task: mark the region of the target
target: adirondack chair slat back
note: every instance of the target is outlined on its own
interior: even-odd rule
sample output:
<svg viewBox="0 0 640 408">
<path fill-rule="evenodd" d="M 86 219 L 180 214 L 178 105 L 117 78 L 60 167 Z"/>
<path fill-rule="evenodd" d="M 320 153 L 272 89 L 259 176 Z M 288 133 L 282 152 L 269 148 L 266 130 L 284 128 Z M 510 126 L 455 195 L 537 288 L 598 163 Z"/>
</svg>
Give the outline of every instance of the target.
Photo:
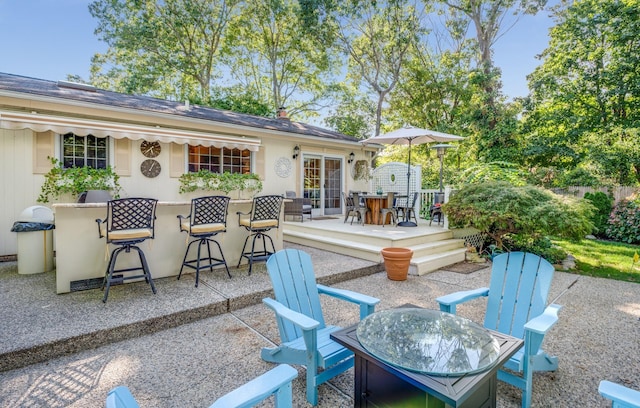
<svg viewBox="0 0 640 408">
<path fill-rule="evenodd" d="M 553 267 L 548 261 L 534 254 L 519 252 L 512 252 L 499 255 L 493 259 L 490 287 L 484 326 L 515 337 L 524 338 L 524 325 L 531 319 L 543 313 L 547 303 L 547 299 L 554 271 Z"/>
<path fill-rule="evenodd" d="M 271 255 L 267 262 L 267 269 L 273 285 L 275 299 L 290 309 L 303 314 L 314 319 L 320 323 L 319 329 L 324 328 L 325 324 L 322 311 L 311 258 L 307 253 L 293 249 L 288 249 Z M 286 342 L 302 337 L 302 331 L 289 322 L 283 319 L 278 319 L 278 326 L 280 331 L 281 341 Z"/>
</svg>

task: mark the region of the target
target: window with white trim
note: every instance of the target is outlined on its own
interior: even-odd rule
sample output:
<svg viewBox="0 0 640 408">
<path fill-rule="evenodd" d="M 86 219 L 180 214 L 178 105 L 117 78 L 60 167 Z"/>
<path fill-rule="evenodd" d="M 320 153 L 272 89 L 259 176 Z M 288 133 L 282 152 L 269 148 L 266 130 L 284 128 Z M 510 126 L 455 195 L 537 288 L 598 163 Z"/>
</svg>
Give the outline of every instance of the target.
<svg viewBox="0 0 640 408">
<path fill-rule="evenodd" d="M 200 170 L 208 170 L 214 173 L 222 173 L 226 172 L 233 173 L 240 173 L 244 174 L 251 173 L 251 152 L 246 149 L 237 149 L 197 146 L 189 146 L 188 147 L 188 172 L 196 172 Z"/>
<path fill-rule="evenodd" d="M 61 136 L 61 160 L 64 168 L 75 167 L 81 167 L 85 166 L 98 169 L 102 169 L 108 167 L 108 138 L 99 138 L 91 135 L 83 136 L 78 136 L 71 132 Z"/>
</svg>

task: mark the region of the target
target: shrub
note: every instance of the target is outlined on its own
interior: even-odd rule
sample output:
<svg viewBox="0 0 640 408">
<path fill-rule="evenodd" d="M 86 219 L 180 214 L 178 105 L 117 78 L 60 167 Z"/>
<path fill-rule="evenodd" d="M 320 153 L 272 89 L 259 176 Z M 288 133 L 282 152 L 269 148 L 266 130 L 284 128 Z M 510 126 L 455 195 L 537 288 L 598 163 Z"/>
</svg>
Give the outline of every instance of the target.
<svg viewBox="0 0 640 408">
<path fill-rule="evenodd" d="M 528 236 L 535 240 L 548 235 L 580 240 L 594 229 L 590 218 L 595 208 L 586 200 L 559 196 L 541 188 L 528 185 L 518 187 L 505 182 L 489 182 L 484 183 L 466 185 L 451 196 L 449 202 L 442 206 L 443 211 L 447 214 L 452 226 L 465 227 L 474 227 L 494 239 L 499 248 L 503 248 L 503 239 L 509 234 Z"/>
<path fill-rule="evenodd" d="M 600 237 L 606 236 L 606 232 L 609 222 L 609 217 L 611 213 L 613 205 L 613 198 L 602 192 L 597 192 L 593 193 L 587 192 L 584 196 L 585 199 L 590 201 L 595 208 L 596 209 L 591 219 L 594 225 L 594 234 Z"/>
<path fill-rule="evenodd" d="M 517 251 L 530 252 L 539 255 L 548 261 L 553 264 L 562 262 L 567 257 L 567 253 L 562 249 L 554 245 L 548 237 L 539 237 L 535 238 L 521 234 L 516 235 L 510 235 L 504 238 L 504 245 L 512 251 Z"/>
<path fill-rule="evenodd" d="M 612 239 L 618 241 L 632 244 L 636 244 L 640 243 L 640 195 L 634 193 L 633 195 L 619 202 L 613 210 L 609 219 L 609 225 L 606 231 L 607 236 Z"/>
</svg>

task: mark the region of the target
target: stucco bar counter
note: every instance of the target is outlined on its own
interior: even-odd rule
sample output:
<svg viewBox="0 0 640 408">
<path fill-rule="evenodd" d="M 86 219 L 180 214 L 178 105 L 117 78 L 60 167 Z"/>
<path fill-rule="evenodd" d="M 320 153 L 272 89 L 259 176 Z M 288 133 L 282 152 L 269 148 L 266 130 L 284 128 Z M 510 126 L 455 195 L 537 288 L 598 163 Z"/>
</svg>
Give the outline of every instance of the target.
<svg viewBox="0 0 640 408">
<path fill-rule="evenodd" d="M 99 238 L 98 227 L 95 219 L 105 219 L 107 212 L 106 203 L 60 203 L 52 205 L 55 214 L 56 288 L 57 293 L 65 293 L 89 287 L 95 287 L 98 279 L 103 279 L 112 247 L 107 247 L 105 238 Z M 188 237 L 186 233 L 180 231 L 177 215 L 188 215 L 190 211 L 190 202 L 165 202 L 159 201 L 156 210 L 155 239 L 146 241 L 138 245 L 144 251 L 153 279 L 177 276 L 183 259 Z M 252 200 L 230 200 L 227 219 L 227 231 L 216 236 L 221 245 L 229 267 L 237 265 L 244 242 L 249 233 L 244 227 L 238 226 L 238 211 L 247 213 L 251 210 Z M 136 252 L 122 253 L 118 258 L 117 268 L 139 265 L 139 259 Z M 268 233 L 273 239 L 276 251 L 283 248 L 282 224 L 278 229 L 273 229 Z M 184 273 L 193 273 L 193 270 L 186 268 Z M 227 276 L 222 270 L 215 272 Z M 197 252 L 192 247 L 192 253 Z"/>
</svg>

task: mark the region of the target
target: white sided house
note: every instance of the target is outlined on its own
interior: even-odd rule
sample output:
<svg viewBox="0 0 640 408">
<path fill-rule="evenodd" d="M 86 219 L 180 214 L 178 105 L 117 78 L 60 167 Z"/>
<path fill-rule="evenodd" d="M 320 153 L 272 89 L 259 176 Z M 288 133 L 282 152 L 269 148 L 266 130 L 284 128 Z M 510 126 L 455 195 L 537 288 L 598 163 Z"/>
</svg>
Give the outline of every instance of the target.
<svg viewBox="0 0 640 408">
<path fill-rule="evenodd" d="M 25 208 L 36 205 L 53 205 L 37 203 L 44 177 L 51 168 L 50 156 L 68 164 L 98 166 L 111 166 L 120 177 L 121 197 L 149 197 L 164 201 L 187 201 L 191 198 L 179 194 L 179 177 L 184 173 L 207 169 L 215 172 L 254 173 L 259 175 L 263 183 L 261 194 L 283 194 L 289 190 L 295 191 L 298 197 L 312 198 L 313 216 L 343 214 L 341 193 L 350 190 L 368 190 L 368 180 L 354 180 L 354 164 L 372 159 L 375 149 L 364 147 L 355 138 L 319 127 L 291 121 L 286 117 L 266 118 L 182 103 L 107 91 L 85 85 L 60 81 L 56 82 L 0 73 L 0 215 L 0 259 L 12 258 L 17 252 L 17 234 L 9 230 Z M 148 168 L 149 152 L 141 148 L 144 141 L 160 143 L 153 153 L 153 170 Z"/>
</svg>

